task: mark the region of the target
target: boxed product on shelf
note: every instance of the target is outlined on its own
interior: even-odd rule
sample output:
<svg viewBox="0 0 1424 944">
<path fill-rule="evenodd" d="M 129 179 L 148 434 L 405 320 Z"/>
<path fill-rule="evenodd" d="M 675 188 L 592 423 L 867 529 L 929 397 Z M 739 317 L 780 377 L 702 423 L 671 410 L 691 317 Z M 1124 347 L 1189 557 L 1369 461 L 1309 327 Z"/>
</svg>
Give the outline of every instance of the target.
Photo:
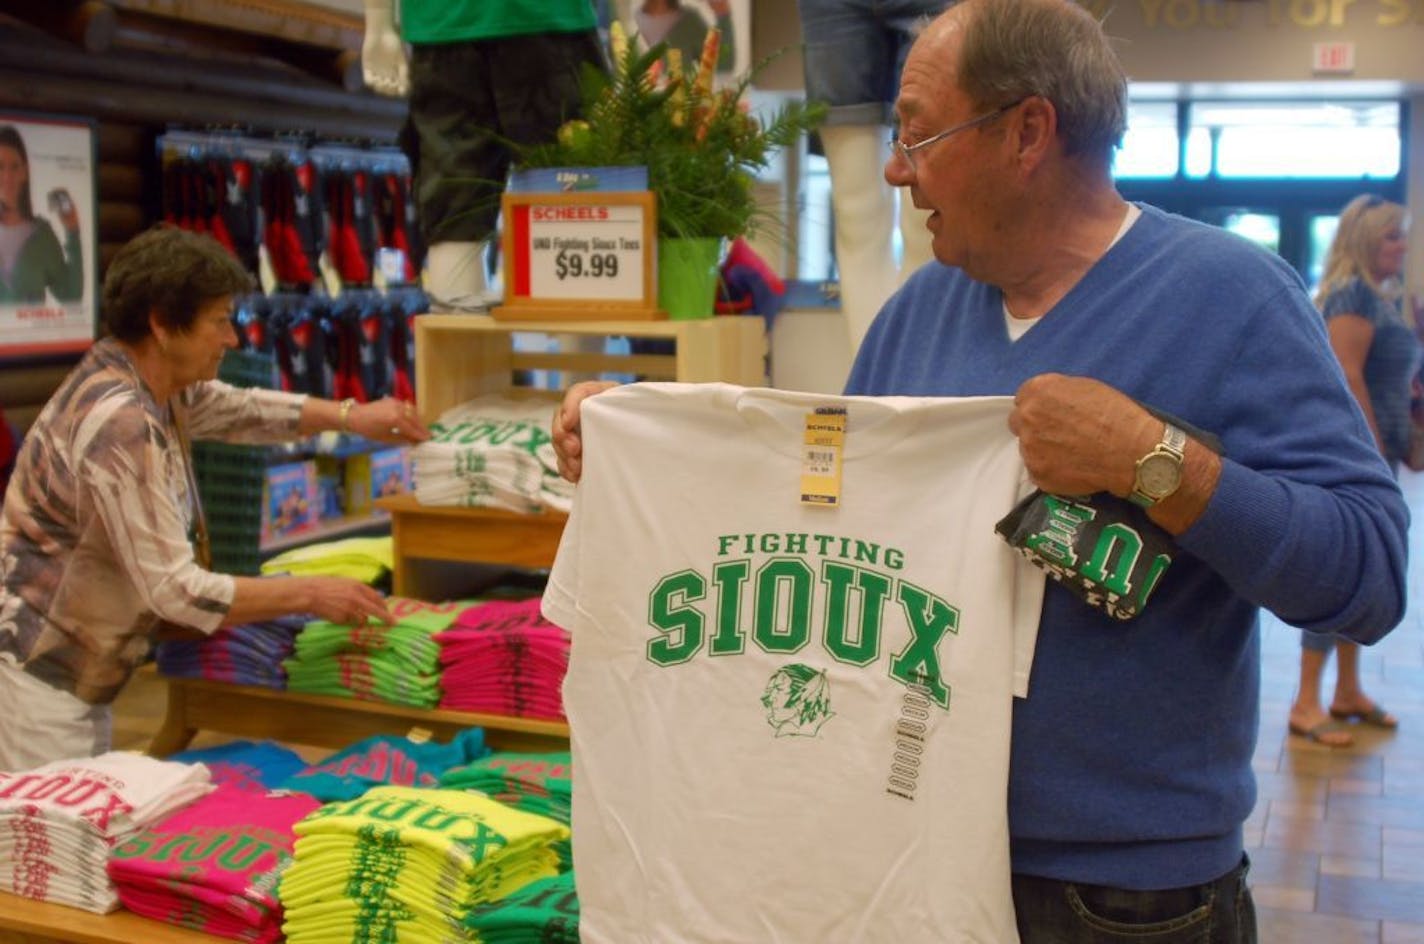
<svg viewBox="0 0 1424 944">
<path fill-rule="evenodd" d="M 271 466 L 266 471 L 263 507 L 262 540 L 267 541 L 302 532 L 315 526 L 318 520 L 318 499 L 316 466 L 313 460 Z"/>
<path fill-rule="evenodd" d="M 373 513 L 373 499 L 409 491 L 412 483 L 410 451 L 408 447 L 394 447 L 366 453 L 353 454 L 346 458 L 345 474 L 346 512 L 348 516 L 363 516 Z"/>
<path fill-rule="evenodd" d="M 398 447 L 390 449 L 382 450 L 370 454 L 371 481 L 371 492 L 373 497 L 382 497 L 408 492 L 411 487 L 411 466 L 410 451 L 408 447 Z"/>
<path fill-rule="evenodd" d="M 315 456 L 318 518 L 322 520 L 335 520 L 345 516 L 345 502 L 344 461 L 341 457 L 323 454 Z"/>
</svg>

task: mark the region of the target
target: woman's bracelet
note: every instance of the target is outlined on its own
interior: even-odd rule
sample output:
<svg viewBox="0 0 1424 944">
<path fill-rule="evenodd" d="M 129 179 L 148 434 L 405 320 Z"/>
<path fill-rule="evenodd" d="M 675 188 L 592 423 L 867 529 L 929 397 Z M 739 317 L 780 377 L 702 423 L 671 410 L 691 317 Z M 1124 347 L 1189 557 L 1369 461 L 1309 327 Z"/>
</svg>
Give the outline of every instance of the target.
<svg viewBox="0 0 1424 944">
<path fill-rule="evenodd" d="M 357 402 L 354 398 L 347 398 L 340 401 L 338 407 L 338 411 L 339 431 L 344 434 L 350 432 L 348 424 L 348 420 L 350 412 Z"/>
</svg>

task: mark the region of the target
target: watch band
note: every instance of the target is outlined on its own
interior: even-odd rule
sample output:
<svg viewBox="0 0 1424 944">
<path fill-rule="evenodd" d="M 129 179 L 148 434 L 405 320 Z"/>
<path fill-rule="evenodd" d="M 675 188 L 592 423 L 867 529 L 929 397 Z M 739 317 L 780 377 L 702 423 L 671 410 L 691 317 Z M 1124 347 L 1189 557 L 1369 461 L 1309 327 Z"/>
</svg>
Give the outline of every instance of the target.
<svg viewBox="0 0 1424 944">
<path fill-rule="evenodd" d="M 1174 455 L 1179 461 L 1184 460 L 1187 437 L 1184 431 L 1171 423 L 1164 423 L 1164 433 L 1157 447 Z"/>
</svg>

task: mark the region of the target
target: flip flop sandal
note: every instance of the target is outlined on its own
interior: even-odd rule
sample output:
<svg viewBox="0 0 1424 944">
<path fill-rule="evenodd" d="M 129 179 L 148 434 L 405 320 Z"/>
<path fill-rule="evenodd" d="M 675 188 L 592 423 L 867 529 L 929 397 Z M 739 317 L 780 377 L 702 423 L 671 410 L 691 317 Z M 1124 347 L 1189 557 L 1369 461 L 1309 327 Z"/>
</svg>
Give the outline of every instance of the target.
<svg viewBox="0 0 1424 944">
<path fill-rule="evenodd" d="M 1333 718 L 1343 721 L 1358 721 L 1363 724 L 1386 729 L 1394 729 L 1398 727 L 1398 720 L 1389 718 L 1389 713 L 1377 704 L 1365 711 L 1340 711 L 1333 708 L 1328 711 Z"/>
<path fill-rule="evenodd" d="M 1293 723 L 1288 724 L 1290 733 L 1326 747 L 1335 748 L 1344 748 L 1352 746 L 1354 742 L 1345 725 L 1337 721 L 1323 721 L 1309 728 Z M 1345 734 L 1349 740 L 1341 741 L 1326 740 L 1326 736 L 1335 733 Z"/>
</svg>

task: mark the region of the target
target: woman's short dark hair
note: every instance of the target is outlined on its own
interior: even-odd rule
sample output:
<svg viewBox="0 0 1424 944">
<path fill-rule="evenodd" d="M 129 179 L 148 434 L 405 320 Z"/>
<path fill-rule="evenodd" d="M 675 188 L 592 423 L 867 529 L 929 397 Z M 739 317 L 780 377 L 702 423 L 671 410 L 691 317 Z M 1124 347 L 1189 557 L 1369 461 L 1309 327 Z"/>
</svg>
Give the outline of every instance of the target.
<svg viewBox="0 0 1424 944">
<path fill-rule="evenodd" d="M 26 169 L 26 181 L 20 192 L 18 211 L 24 220 L 33 219 L 33 213 L 29 175 L 29 166 L 27 150 L 22 137 L 17 128 L 9 124 L 0 125 L 0 147 L 7 147 L 17 151 Z"/>
<path fill-rule="evenodd" d="M 109 332 L 120 340 L 137 341 L 150 334 L 149 314 L 153 312 L 164 327 L 184 332 L 192 326 L 201 307 L 219 298 L 251 292 L 254 280 L 232 255 L 212 237 L 161 224 L 136 236 L 116 253 L 105 275 L 102 291 L 102 315 Z"/>
</svg>

